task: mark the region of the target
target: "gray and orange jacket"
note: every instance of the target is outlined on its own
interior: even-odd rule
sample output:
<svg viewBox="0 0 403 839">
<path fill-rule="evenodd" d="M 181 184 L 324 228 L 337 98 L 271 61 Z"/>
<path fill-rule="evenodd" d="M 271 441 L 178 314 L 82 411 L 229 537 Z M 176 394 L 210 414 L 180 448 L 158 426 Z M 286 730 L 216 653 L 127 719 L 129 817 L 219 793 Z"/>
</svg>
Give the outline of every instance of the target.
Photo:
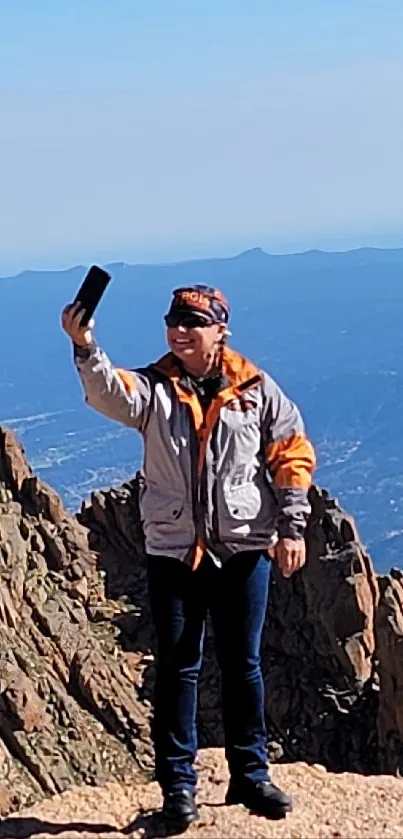
<svg viewBox="0 0 403 839">
<path fill-rule="evenodd" d="M 103 350 L 95 343 L 89 348 L 75 351 L 75 362 L 84 388 L 86 403 L 101 413 L 139 431 L 144 439 L 144 486 L 139 500 L 147 554 L 175 557 L 197 567 L 206 548 L 223 561 L 233 554 L 244 550 L 267 549 L 275 544 L 279 536 L 297 538 L 303 534 L 310 508 L 307 496 L 316 459 L 313 448 L 306 436 L 300 412 L 269 375 L 229 348 L 224 349 L 221 388 L 205 412 L 195 393 L 189 390 L 171 352 L 144 369 L 126 370 L 115 368 Z"/>
</svg>

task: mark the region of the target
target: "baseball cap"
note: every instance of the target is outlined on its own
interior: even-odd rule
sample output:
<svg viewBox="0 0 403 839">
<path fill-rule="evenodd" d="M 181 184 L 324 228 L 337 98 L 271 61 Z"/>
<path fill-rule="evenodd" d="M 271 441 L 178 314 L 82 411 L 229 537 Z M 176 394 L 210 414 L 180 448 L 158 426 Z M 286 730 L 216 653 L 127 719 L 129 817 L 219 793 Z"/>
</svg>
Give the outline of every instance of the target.
<svg viewBox="0 0 403 839">
<path fill-rule="evenodd" d="M 224 324 L 228 323 L 230 311 L 228 302 L 223 294 L 217 289 L 210 286 L 198 284 L 190 286 L 182 287 L 174 290 L 170 308 L 168 313 L 165 317 L 165 321 L 168 326 L 174 326 L 185 321 L 190 323 L 193 317 L 195 324 L 199 321 L 207 325 L 215 323 L 220 324 Z"/>
</svg>

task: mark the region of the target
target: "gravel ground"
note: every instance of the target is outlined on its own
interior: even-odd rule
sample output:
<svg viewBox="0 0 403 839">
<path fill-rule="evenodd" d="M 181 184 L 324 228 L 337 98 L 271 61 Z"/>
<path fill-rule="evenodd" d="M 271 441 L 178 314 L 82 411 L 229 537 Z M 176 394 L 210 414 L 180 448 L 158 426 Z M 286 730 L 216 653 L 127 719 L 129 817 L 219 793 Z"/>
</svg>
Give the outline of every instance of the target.
<svg viewBox="0 0 403 839">
<path fill-rule="evenodd" d="M 388 839 L 392 837 L 403 839 L 403 781 L 385 776 L 364 777 L 351 774 L 333 775 L 320 766 L 308 766 L 303 763 L 273 767 L 273 779 L 294 797 L 294 812 L 283 821 L 273 822 L 251 815 L 241 806 L 228 808 L 223 804 L 228 778 L 223 752 L 217 749 L 200 752 L 199 762 L 199 790 L 200 820 L 188 829 L 185 836 L 201 839 L 236 839 L 265 839 L 269 837 L 286 837 L 290 839 L 313 839 L 317 837 L 347 839 Z M 166 835 L 157 812 L 161 805 L 159 789 L 155 783 L 126 785 L 110 783 L 101 788 L 80 787 L 43 801 L 31 809 L 18 812 L 0 823 L 0 839 L 54 839 L 122 839 L 126 837 L 161 837 Z"/>
</svg>

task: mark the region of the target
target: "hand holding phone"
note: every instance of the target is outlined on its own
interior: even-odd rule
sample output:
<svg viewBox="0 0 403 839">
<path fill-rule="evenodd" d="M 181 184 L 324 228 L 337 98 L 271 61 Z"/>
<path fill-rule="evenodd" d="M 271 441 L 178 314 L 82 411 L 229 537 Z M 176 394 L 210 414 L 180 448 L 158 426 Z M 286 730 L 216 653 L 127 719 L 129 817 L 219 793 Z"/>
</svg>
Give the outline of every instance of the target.
<svg viewBox="0 0 403 839">
<path fill-rule="evenodd" d="M 63 310 L 61 320 L 63 329 L 71 339 L 75 345 L 83 347 L 88 346 L 92 343 L 92 329 L 95 321 L 91 320 L 86 326 L 81 324 L 83 313 L 79 302 L 68 304 Z"/>
</svg>

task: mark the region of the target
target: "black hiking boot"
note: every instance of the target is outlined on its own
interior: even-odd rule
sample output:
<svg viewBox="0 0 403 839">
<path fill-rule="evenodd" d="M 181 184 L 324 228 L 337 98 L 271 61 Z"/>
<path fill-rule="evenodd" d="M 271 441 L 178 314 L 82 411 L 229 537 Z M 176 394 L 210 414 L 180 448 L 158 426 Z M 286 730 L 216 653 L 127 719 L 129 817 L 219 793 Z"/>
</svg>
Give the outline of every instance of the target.
<svg viewBox="0 0 403 839">
<path fill-rule="evenodd" d="M 195 799 L 195 792 L 192 790 L 185 789 L 183 790 L 176 790 L 165 795 L 162 812 L 162 816 L 169 829 L 185 830 L 187 826 L 198 819 L 199 815 Z"/>
<path fill-rule="evenodd" d="M 285 817 L 287 813 L 292 812 L 292 801 L 290 797 L 283 792 L 270 781 L 265 781 L 256 783 L 246 782 L 239 784 L 231 781 L 229 785 L 225 800 L 226 805 L 242 804 L 248 809 L 255 814 L 263 816 L 269 819 L 280 819 Z"/>
</svg>

